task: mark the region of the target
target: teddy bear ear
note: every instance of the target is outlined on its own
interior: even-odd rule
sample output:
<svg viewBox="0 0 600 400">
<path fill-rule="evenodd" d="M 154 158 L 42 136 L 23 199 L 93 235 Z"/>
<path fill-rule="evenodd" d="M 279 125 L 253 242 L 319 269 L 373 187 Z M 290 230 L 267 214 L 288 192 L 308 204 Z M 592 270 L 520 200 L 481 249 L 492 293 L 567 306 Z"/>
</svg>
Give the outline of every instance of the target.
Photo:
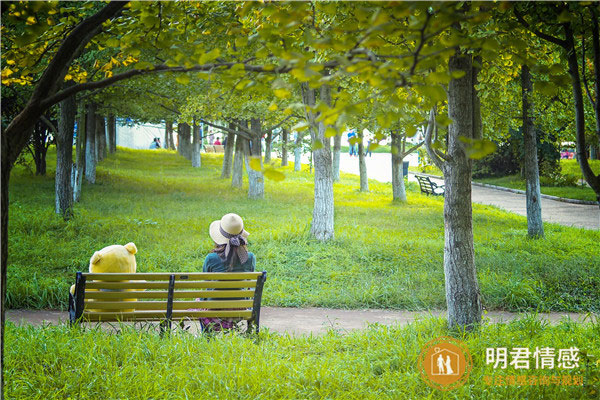
<svg viewBox="0 0 600 400">
<path fill-rule="evenodd" d="M 101 260 L 102 256 L 100 252 L 96 251 L 93 255 L 90 261 L 91 264 L 95 264 L 97 263 Z"/>
<path fill-rule="evenodd" d="M 137 248 L 136 246 L 132 241 L 124 246 L 129 252 L 130 253 L 133 255 L 137 253 Z"/>
</svg>

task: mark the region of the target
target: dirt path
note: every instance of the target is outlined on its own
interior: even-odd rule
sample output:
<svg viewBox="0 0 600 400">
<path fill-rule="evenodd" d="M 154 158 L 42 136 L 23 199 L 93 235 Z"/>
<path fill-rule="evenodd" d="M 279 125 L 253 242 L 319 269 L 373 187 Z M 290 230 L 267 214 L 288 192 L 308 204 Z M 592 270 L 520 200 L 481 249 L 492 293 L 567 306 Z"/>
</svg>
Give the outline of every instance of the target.
<svg viewBox="0 0 600 400">
<path fill-rule="evenodd" d="M 417 312 L 396 310 L 349 310 L 318 308 L 295 308 L 261 307 L 261 327 L 267 328 L 271 331 L 296 335 L 309 334 L 322 334 L 331 329 L 343 332 L 365 328 L 369 324 L 379 323 L 385 325 L 406 325 L 419 319 L 431 316 L 443 316 L 446 312 L 438 310 Z M 31 324 L 35 325 L 64 323 L 68 319 L 67 311 L 45 310 L 8 310 L 6 316 L 7 320 L 19 324 Z M 565 317 L 578 322 L 584 322 L 587 314 L 567 313 L 545 313 L 538 316 L 554 324 L 555 324 Z M 487 313 L 486 317 L 492 322 L 507 322 L 525 314 L 495 311 Z"/>
</svg>

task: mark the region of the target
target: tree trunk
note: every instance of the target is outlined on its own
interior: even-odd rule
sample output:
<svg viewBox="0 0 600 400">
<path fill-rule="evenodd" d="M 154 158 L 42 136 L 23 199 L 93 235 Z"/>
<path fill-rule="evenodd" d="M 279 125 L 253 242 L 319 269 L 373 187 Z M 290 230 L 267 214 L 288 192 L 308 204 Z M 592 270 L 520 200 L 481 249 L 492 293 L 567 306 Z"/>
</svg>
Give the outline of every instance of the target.
<svg viewBox="0 0 600 400">
<path fill-rule="evenodd" d="M 267 133 L 265 141 L 265 150 L 264 163 L 267 164 L 271 163 L 272 143 L 272 132 L 270 129 Z"/>
<path fill-rule="evenodd" d="M 108 142 L 108 147 L 109 153 L 114 154 L 116 151 L 116 119 L 114 115 L 115 114 L 110 114 L 107 119 Z"/>
<path fill-rule="evenodd" d="M 60 115 L 56 145 L 57 156 L 55 182 L 55 212 L 62 215 L 65 220 L 69 219 L 72 215 L 73 197 L 73 190 L 71 185 L 73 137 L 76 109 L 75 96 L 71 96 L 60 103 Z"/>
<path fill-rule="evenodd" d="M 102 115 L 97 115 L 96 120 L 96 145 L 97 163 L 105 159 L 107 155 L 107 151 L 106 128 L 105 119 Z"/>
<path fill-rule="evenodd" d="M 79 202 L 81 197 L 81 191 L 83 178 L 85 171 L 86 145 L 86 116 L 85 107 L 80 107 L 78 118 L 78 127 L 76 147 L 76 164 L 73 169 L 72 181 L 73 193 L 73 202 Z"/>
<path fill-rule="evenodd" d="M 192 167 L 198 168 L 201 167 L 201 152 L 200 154 L 201 146 L 201 141 L 200 126 L 195 123 L 194 120 L 193 127 L 192 155 L 191 159 L 192 163 Z"/>
<path fill-rule="evenodd" d="M 359 141 L 358 143 L 359 161 L 360 189 L 361 192 L 368 192 L 369 190 L 366 161 L 365 156 L 365 152 L 363 138 L 363 133 L 359 131 L 358 135 Z"/>
<path fill-rule="evenodd" d="M 594 191 L 597 197 L 598 202 L 600 203 L 600 175 L 595 175 L 585 155 L 586 148 L 584 104 L 576 50 L 574 40 L 574 35 L 570 23 L 563 23 L 565 34 L 565 47 L 572 84 L 573 98 L 575 109 L 576 143 L 577 151 L 577 159 L 584 177 L 586 181 Z M 596 70 L 600 65 L 595 65 Z"/>
<path fill-rule="evenodd" d="M 191 161 L 192 157 L 192 153 L 191 128 L 189 124 L 185 123 L 182 124 L 183 131 L 182 140 L 184 140 L 180 144 L 184 157 Z"/>
<path fill-rule="evenodd" d="M 334 208 L 333 183 L 332 158 L 330 144 L 330 138 L 325 137 L 325 132 L 326 126 L 322 121 L 318 123 L 318 129 L 315 131 L 315 116 L 310 112 L 308 116 L 311 127 L 310 132 L 313 146 L 319 142 L 323 145 L 313 152 L 315 172 L 313 218 L 311 228 L 311 233 L 317 240 L 324 241 L 329 240 L 334 238 Z M 308 84 L 303 83 L 302 87 L 303 103 L 311 107 L 315 105 L 316 97 L 315 90 L 308 87 Z M 330 87 L 326 85 L 322 85 L 320 91 L 320 100 L 329 106 L 331 102 Z"/>
<path fill-rule="evenodd" d="M 401 141 L 402 140 L 398 132 L 392 132 L 391 137 L 392 141 L 391 145 L 392 149 L 392 177 L 393 199 L 394 202 L 406 202 L 407 200 L 406 191 L 404 183 L 403 168 L 403 159 Z"/>
<path fill-rule="evenodd" d="M 288 130 L 284 128 L 282 128 L 282 153 L 281 166 L 283 167 L 288 165 L 288 151 L 287 147 L 288 141 Z"/>
<path fill-rule="evenodd" d="M 457 53 L 449 59 L 449 71 L 465 71 L 463 78 L 450 80 L 448 91 L 448 107 L 449 117 L 453 122 L 448 129 L 448 156 L 450 161 L 443 164 L 445 187 L 444 216 L 445 228 L 444 271 L 449 325 L 469 328 L 481 322 L 482 308 L 475 266 L 472 221 L 471 182 L 472 161 L 467 157 L 463 143 L 459 139 L 460 135 L 471 139 L 475 134 L 478 116 L 474 115 L 474 99 L 476 95 L 474 91 L 472 71 L 472 61 L 470 56 Z"/>
<path fill-rule="evenodd" d="M 227 138 L 224 150 L 224 154 L 223 161 L 221 177 L 223 179 L 229 179 L 231 175 L 233 154 L 235 137 L 236 135 L 231 132 L 227 132 Z M 235 124 L 231 123 L 229 125 L 229 129 L 235 129 Z"/>
<path fill-rule="evenodd" d="M 340 179 L 340 166 L 341 148 L 342 134 L 334 136 L 333 147 L 333 178 L 334 182 L 338 182 Z"/>
<path fill-rule="evenodd" d="M 169 120 L 165 120 L 165 142 L 166 148 L 173 150 L 175 150 L 174 140 L 173 135 L 173 121 Z"/>
<path fill-rule="evenodd" d="M 528 234 L 530 238 L 544 237 L 544 233 L 541 210 L 541 197 L 539 175 L 537 151 L 537 144 L 535 126 L 533 118 L 533 105 L 530 100 L 533 89 L 530 72 L 527 65 L 522 65 L 521 70 L 522 102 L 523 131 L 524 151 L 524 172 L 526 183 L 526 201 Z"/>
<path fill-rule="evenodd" d="M 47 168 L 46 161 L 46 157 L 47 149 L 46 145 L 47 137 L 47 128 L 43 126 L 41 121 L 35 125 L 33 137 L 33 142 L 34 152 L 33 156 L 36 169 L 36 175 L 45 176 Z"/>
<path fill-rule="evenodd" d="M 232 181 L 231 185 L 234 187 L 241 188 L 243 184 L 243 174 L 244 152 L 244 148 L 243 141 L 245 141 L 244 137 L 239 136 L 235 136 L 235 156 L 233 166 Z"/>
<path fill-rule="evenodd" d="M 302 143 L 302 136 L 300 133 L 296 132 L 295 146 L 294 151 L 294 171 L 299 172 L 301 171 L 301 165 Z"/>
<path fill-rule="evenodd" d="M 250 124 L 252 133 L 252 145 L 250 149 L 250 157 L 253 159 L 259 159 L 261 171 L 257 171 L 250 167 L 248 170 L 249 183 L 248 198 L 253 199 L 260 199 L 264 198 L 264 178 L 262 172 L 262 165 L 261 144 L 262 128 L 260 119 L 256 118 L 251 118 Z"/>
<path fill-rule="evenodd" d="M 96 106 L 93 102 L 87 105 L 86 126 L 86 136 L 85 163 L 85 178 L 89 183 L 94 184 L 96 180 L 96 152 L 95 148 L 96 128 Z"/>
</svg>

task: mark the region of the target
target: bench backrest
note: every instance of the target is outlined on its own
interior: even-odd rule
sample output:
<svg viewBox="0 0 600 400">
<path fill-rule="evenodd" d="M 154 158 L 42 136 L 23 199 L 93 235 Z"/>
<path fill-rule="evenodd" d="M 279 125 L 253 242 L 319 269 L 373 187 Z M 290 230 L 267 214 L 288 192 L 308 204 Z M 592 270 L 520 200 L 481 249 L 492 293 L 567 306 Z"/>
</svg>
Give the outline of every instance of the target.
<svg viewBox="0 0 600 400">
<path fill-rule="evenodd" d="M 215 153 L 224 153 L 224 145 L 213 145 Z"/>
<path fill-rule="evenodd" d="M 72 322 L 84 321 L 126 321 L 179 320 L 204 317 L 239 318 L 244 319 L 258 326 L 263 285 L 266 280 L 266 272 L 197 273 L 136 273 L 132 274 L 118 273 L 77 273 L 75 291 L 70 308 L 70 318 Z"/>
<path fill-rule="evenodd" d="M 422 192 L 433 194 L 435 194 L 433 184 L 429 178 L 429 177 L 419 175 L 415 175 L 419 183 Z"/>
</svg>

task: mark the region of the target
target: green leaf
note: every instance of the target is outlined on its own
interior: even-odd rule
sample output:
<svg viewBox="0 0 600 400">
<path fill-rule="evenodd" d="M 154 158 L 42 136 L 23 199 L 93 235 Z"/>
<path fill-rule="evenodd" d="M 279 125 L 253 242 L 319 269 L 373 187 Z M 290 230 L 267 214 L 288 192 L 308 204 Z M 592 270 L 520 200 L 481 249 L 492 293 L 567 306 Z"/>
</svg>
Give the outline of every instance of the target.
<svg viewBox="0 0 600 400">
<path fill-rule="evenodd" d="M 309 126 L 309 124 L 305 121 L 298 123 L 291 128 L 292 130 L 293 131 L 300 132 L 307 129 Z"/>
<path fill-rule="evenodd" d="M 179 83 L 185 85 L 189 83 L 190 82 L 190 78 L 186 73 L 182 73 L 177 75 L 176 80 Z"/>
<path fill-rule="evenodd" d="M 330 138 L 338 135 L 338 133 L 336 129 L 332 127 L 328 127 L 325 131 L 324 134 L 326 138 Z"/>
<path fill-rule="evenodd" d="M 273 168 L 266 168 L 263 174 L 267 178 L 278 182 L 284 180 L 286 176 L 281 172 Z"/>
<path fill-rule="evenodd" d="M 142 61 L 135 64 L 134 68 L 137 69 L 143 70 L 144 69 L 149 69 L 153 67 L 153 64 L 149 62 L 146 61 Z"/>
<path fill-rule="evenodd" d="M 249 162 L 250 168 L 256 171 L 262 171 L 261 158 L 259 157 L 251 157 L 250 161 Z"/>
<path fill-rule="evenodd" d="M 315 151 L 320 149 L 324 147 L 323 143 L 319 140 L 316 140 L 312 146 L 312 150 Z"/>
<path fill-rule="evenodd" d="M 199 64 L 205 64 L 210 62 L 214 60 L 220 56 L 220 50 L 219 48 L 215 48 L 209 52 L 202 55 L 199 60 Z"/>
<path fill-rule="evenodd" d="M 462 136 L 458 136 L 460 141 L 465 144 L 465 150 L 468 157 L 472 159 L 480 159 L 492 153 L 496 150 L 496 144 L 488 139 L 473 139 Z"/>
</svg>

